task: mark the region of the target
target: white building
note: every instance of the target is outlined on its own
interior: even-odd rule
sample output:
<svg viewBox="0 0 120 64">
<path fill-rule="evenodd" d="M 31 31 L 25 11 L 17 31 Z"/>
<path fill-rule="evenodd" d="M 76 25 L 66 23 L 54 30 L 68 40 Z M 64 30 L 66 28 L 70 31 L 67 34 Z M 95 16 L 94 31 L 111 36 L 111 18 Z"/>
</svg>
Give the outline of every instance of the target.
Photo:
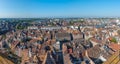
<svg viewBox="0 0 120 64">
<path fill-rule="evenodd" d="M 38 29 L 38 27 L 36 26 L 29 26 L 28 29 Z"/>
</svg>

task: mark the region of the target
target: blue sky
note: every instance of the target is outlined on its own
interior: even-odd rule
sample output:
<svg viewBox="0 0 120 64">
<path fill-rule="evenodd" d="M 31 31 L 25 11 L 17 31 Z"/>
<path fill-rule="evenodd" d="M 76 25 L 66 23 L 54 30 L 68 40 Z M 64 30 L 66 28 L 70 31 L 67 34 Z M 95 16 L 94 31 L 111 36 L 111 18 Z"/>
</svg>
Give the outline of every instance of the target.
<svg viewBox="0 0 120 64">
<path fill-rule="evenodd" d="M 23 17 L 120 17 L 120 0 L 0 0 L 0 16 L 1 18 L 10 17 L 16 17 L 14 18 Z"/>
</svg>

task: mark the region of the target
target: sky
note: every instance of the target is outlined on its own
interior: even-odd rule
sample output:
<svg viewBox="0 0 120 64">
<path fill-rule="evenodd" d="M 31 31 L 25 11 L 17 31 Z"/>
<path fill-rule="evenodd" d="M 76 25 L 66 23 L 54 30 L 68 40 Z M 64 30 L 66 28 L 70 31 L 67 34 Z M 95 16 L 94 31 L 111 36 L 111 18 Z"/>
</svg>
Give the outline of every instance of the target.
<svg viewBox="0 0 120 64">
<path fill-rule="evenodd" d="M 45 17 L 120 17 L 120 0 L 0 0 L 0 18 L 34 18 L 38 17 L 36 18 Z"/>
</svg>

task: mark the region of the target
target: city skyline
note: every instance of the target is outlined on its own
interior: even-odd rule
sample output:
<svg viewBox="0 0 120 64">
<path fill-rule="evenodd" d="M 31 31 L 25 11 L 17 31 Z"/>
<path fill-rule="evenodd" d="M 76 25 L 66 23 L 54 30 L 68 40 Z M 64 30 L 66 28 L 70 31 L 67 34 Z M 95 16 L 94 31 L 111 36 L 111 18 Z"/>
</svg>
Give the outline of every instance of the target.
<svg viewBox="0 0 120 64">
<path fill-rule="evenodd" d="M 0 18 L 32 18 L 36 17 L 34 18 L 45 17 L 120 17 L 120 12 L 118 11 L 120 11 L 119 7 L 120 5 L 120 1 L 118 0 L 0 0 Z"/>
</svg>

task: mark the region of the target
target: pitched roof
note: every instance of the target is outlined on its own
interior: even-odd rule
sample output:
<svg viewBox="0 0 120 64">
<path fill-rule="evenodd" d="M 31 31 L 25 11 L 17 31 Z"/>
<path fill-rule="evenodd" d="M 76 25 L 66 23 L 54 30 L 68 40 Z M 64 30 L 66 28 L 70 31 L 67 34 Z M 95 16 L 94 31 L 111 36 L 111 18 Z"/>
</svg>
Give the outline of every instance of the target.
<svg viewBox="0 0 120 64">
<path fill-rule="evenodd" d="M 99 57 L 102 50 L 98 47 L 100 46 L 94 46 L 94 47 L 87 50 L 88 52 L 88 56 L 92 58 L 98 58 Z"/>
<path fill-rule="evenodd" d="M 65 39 L 70 40 L 71 38 L 70 34 L 68 33 L 56 33 L 56 39 L 60 40 L 64 40 Z"/>
<path fill-rule="evenodd" d="M 114 50 L 115 51 L 120 50 L 120 45 L 118 44 L 112 43 L 111 42 L 108 46 Z"/>
</svg>

